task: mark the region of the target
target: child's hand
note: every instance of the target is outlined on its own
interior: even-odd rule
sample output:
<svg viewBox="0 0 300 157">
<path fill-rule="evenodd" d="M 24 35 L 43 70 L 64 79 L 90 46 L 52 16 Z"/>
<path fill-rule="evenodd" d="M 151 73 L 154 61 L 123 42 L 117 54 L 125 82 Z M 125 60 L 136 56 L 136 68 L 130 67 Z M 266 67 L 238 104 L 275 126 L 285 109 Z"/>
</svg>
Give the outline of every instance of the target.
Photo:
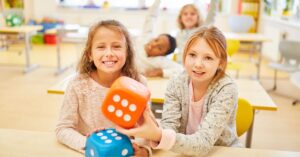
<svg viewBox="0 0 300 157">
<path fill-rule="evenodd" d="M 101 128 L 98 128 L 92 131 L 85 135 L 88 137 L 93 133 L 96 132 L 106 129 L 103 127 L 99 127 Z"/>
<path fill-rule="evenodd" d="M 149 156 L 148 151 L 146 148 L 138 146 L 137 144 L 133 143 L 132 144 L 134 152 L 134 156 L 131 157 L 148 157 Z"/>
<path fill-rule="evenodd" d="M 141 123 L 140 124 L 134 128 L 130 129 L 126 129 L 118 127 L 116 128 L 117 130 L 118 131 L 129 136 L 131 136 L 143 138 L 157 142 L 159 142 L 161 138 L 161 129 L 157 124 L 151 113 L 152 113 L 150 108 L 148 106 L 144 111 L 142 119 L 143 118 L 139 123 Z"/>
</svg>

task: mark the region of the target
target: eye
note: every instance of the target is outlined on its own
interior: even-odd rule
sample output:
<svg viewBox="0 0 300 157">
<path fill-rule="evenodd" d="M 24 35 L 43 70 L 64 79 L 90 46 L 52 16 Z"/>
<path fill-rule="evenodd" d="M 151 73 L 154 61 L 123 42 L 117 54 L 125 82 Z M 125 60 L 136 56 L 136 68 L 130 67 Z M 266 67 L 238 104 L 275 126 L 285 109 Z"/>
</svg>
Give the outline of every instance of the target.
<svg viewBox="0 0 300 157">
<path fill-rule="evenodd" d="M 213 60 L 213 58 L 209 56 L 207 56 L 206 55 L 205 60 Z"/>
<path fill-rule="evenodd" d="M 189 53 L 187 54 L 191 57 L 195 57 L 197 55 L 193 53 Z"/>
<path fill-rule="evenodd" d="M 121 48 L 121 45 L 114 45 L 113 48 Z"/>
<path fill-rule="evenodd" d="M 106 47 L 102 45 L 100 45 L 95 48 L 100 49 L 104 49 Z"/>
</svg>

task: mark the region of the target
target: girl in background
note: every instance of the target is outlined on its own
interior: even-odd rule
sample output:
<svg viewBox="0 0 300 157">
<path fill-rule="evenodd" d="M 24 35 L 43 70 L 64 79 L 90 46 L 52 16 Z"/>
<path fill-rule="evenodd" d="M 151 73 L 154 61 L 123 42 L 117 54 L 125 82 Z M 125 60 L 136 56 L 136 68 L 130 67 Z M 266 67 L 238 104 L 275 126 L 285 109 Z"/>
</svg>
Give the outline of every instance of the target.
<svg viewBox="0 0 300 157">
<path fill-rule="evenodd" d="M 107 92 L 114 81 L 121 76 L 125 76 L 130 77 L 138 81 L 142 82 L 142 78 L 139 76 L 134 63 L 134 52 L 129 34 L 126 28 L 119 22 L 112 20 L 105 21 L 101 21 L 90 28 L 84 52 L 77 68 L 78 73 L 72 81 L 70 81 L 65 94 L 59 117 L 58 123 L 55 130 L 58 141 L 80 152 L 84 153 L 87 136 L 98 128 L 103 128 L 116 127 L 113 123 L 104 117 L 99 108 L 105 97 Z M 147 156 L 148 153 L 146 148 L 134 145 L 135 155 L 138 156 Z"/>
<path fill-rule="evenodd" d="M 200 28 L 198 27 L 204 26 L 213 25 L 215 20 L 217 9 L 218 1 L 220 0 L 211 0 L 210 7 L 206 20 L 204 20 L 196 5 L 192 4 L 188 4 L 182 7 L 178 16 L 177 21 L 180 30 L 178 33 L 176 37 L 178 52 L 177 62 L 182 64 L 182 57 L 184 45 L 185 45 L 189 37 L 195 32 Z"/>
<path fill-rule="evenodd" d="M 210 26 L 201 28 L 191 36 L 186 45 L 183 55 L 183 63 L 185 71 L 176 77 L 172 78 L 169 83 L 165 95 L 165 102 L 163 108 L 162 118 L 160 122 L 160 128 L 157 124 L 149 107 L 144 111 L 142 124 L 136 128 L 130 129 L 116 128 L 121 132 L 130 136 L 140 137 L 148 139 L 152 141 L 152 148 L 157 149 L 163 149 L 187 155 L 200 156 L 204 156 L 215 146 L 240 146 L 236 130 L 236 122 L 235 118 L 237 106 L 238 94 L 237 87 L 234 81 L 228 76 L 225 73 L 227 63 L 226 42 L 225 38 L 221 32 L 216 27 Z"/>
</svg>

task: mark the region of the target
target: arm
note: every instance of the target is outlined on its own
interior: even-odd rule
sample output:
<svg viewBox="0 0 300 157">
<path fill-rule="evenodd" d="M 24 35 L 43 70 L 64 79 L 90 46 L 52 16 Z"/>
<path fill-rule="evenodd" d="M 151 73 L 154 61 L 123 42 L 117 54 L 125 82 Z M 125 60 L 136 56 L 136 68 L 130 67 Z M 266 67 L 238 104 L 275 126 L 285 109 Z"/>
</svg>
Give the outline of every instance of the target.
<svg viewBox="0 0 300 157">
<path fill-rule="evenodd" d="M 155 68 L 148 69 L 145 71 L 145 75 L 148 77 L 159 77 L 170 78 L 175 75 L 178 74 L 183 71 L 183 69 L 182 65 L 178 64 L 178 63 L 171 60 L 167 58 L 165 57 L 167 56 L 159 56 L 157 57 L 152 57 L 151 63 Z"/>
<path fill-rule="evenodd" d="M 198 131 L 191 135 L 186 135 L 179 133 L 176 134 L 176 142 L 170 150 L 179 153 L 183 153 L 188 155 L 199 156 L 203 156 L 209 152 L 213 147 L 215 143 L 219 138 L 222 132 L 226 126 L 232 114 L 235 114 L 236 104 L 238 95 L 237 88 L 234 84 L 230 84 L 223 87 L 212 99 L 214 99 L 209 106 L 208 113 L 204 119 L 198 127 Z"/>
<path fill-rule="evenodd" d="M 70 147 L 71 148 L 76 150 L 82 153 L 84 153 L 84 149 L 86 141 L 86 137 L 79 133 L 76 129 L 77 129 L 78 117 L 78 97 L 74 89 L 74 83 L 73 85 L 71 81 L 66 91 L 61 109 L 59 117 L 58 123 L 55 130 L 58 141 Z"/>
<path fill-rule="evenodd" d="M 212 0 L 210 4 L 210 8 L 205 21 L 204 24 L 205 25 L 203 26 L 212 25 L 215 23 L 215 19 L 216 17 L 218 4 L 219 0 Z"/>
<path fill-rule="evenodd" d="M 169 59 L 165 58 L 165 60 L 162 64 L 163 77 L 168 78 L 169 78 L 182 72 L 183 70 L 183 66 L 180 64 L 179 64 L 176 62 Z"/>
<path fill-rule="evenodd" d="M 160 122 L 161 126 L 165 129 L 171 129 L 177 132 L 179 131 L 180 123 L 180 119 L 182 118 L 181 107 L 181 101 L 179 101 L 183 98 L 180 96 L 179 97 L 178 91 L 180 91 L 180 89 L 178 89 L 179 85 L 175 83 L 179 82 L 178 81 L 177 82 L 175 78 L 171 80 L 168 85 L 165 94 L 165 100 L 163 108 L 162 118 Z"/>
<path fill-rule="evenodd" d="M 154 24 L 157 18 L 158 14 L 159 7 L 160 3 L 160 0 L 155 0 L 155 1 L 149 9 L 145 18 L 145 19 L 142 32 L 142 36 L 145 37 L 145 36 L 149 38 L 153 36 Z"/>
</svg>

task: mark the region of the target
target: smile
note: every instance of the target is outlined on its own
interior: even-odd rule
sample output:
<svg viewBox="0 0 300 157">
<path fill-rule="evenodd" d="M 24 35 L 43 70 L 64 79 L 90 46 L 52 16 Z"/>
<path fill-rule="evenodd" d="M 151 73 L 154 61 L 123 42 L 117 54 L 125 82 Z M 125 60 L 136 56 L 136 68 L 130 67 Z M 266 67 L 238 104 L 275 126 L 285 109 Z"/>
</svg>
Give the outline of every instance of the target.
<svg viewBox="0 0 300 157">
<path fill-rule="evenodd" d="M 198 76 L 201 76 L 205 74 L 205 72 L 191 71 Z"/>
<path fill-rule="evenodd" d="M 103 64 L 106 65 L 110 66 L 116 64 L 118 62 L 116 61 L 102 61 Z"/>
</svg>

